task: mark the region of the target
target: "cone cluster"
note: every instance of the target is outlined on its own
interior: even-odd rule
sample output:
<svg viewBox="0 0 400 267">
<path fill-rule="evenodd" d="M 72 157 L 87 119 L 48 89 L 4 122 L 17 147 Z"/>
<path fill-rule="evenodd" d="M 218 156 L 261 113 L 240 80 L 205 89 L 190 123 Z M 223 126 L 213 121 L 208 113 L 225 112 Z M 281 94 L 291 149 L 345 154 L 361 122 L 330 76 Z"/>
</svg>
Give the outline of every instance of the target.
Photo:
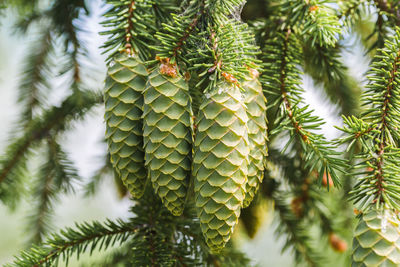
<svg viewBox="0 0 400 267">
<path fill-rule="evenodd" d="M 109 68 L 105 94 L 106 114 L 106 137 L 113 167 L 133 196 L 139 198 L 143 193 L 148 182 L 152 184 L 153 189 L 168 210 L 174 215 L 179 216 L 183 212 L 191 183 L 194 184 L 195 202 L 201 227 L 207 243 L 212 251 L 217 252 L 222 249 L 229 240 L 240 215 L 241 209 L 249 205 L 254 197 L 263 178 L 267 148 L 266 103 L 261 86 L 256 77 L 242 82 L 240 86 L 222 78 L 213 89 L 206 91 L 194 122 L 188 83 L 179 73 L 176 66 L 164 61 L 148 73 L 142 62 L 138 58 L 120 54 Z"/>
</svg>

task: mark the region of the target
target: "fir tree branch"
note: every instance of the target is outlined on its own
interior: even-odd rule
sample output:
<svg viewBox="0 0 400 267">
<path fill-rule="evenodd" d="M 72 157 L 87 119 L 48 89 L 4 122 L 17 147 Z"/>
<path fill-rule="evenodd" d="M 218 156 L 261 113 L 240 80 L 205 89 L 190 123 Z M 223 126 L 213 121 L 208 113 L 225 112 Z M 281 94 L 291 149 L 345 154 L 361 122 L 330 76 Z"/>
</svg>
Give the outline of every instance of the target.
<svg viewBox="0 0 400 267">
<path fill-rule="evenodd" d="M 385 158 L 385 147 L 387 143 L 394 144 L 394 139 L 391 133 L 392 132 L 396 135 L 396 139 L 400 138 L 398 137 L 398 131 L 394 131 L 390 129 L 395 125 L 398 125 L 399 119 L 396 113 L 394 120 L 390 120 L 390 107 L 396 108 L 396 105 L 391 98 L 396 94 L 393 90 L 395 75 L 397 75 L 397 68 L 400 63 L 400 50 L 398 50 L 397 54 L 393 61 L 390 73 L 390 77 L 385 90 L 383 98 L 384 98 L 381 108 L 381 112 L 379 124 L 380 135 L 380 139 L 377 143 L 378 147 L 376 151 L 377 155 L 376 164 L 376 171 L 375 175 L 377 192 L 376 193 L 376 197 L 374 200 L 378 203 L 384 202 L 384 176 L 384 171 L 383 166 Z M 370 113 L 376 113 L 369 111 L 369 112 L 363 116 L 371 117 L 375 117 Z M 375 103 L 376 99 L 370 99 L 367 103 L 374 101 Z M 394 103 L 392 104 L 389 106 L 390 103 Z"/>
<path fill-rule="evenodd" d="M 200 3 L 194 2 L 190 3 L 184 13 L 179 15 L 174 14 L 172 15 L 173 21 L 173 26 L 165 23 L 163 25 L 163 32 L 157 32 L 155 36 L 162 43 L 154 48 L 158 53 L 159 58 L 171 58 L 173 63 L 179 59 L 185 60 L 181 55 L 190 36 L 196 31 L 196 28 L 204 15 L 205 15 L 205 5 L 204 0 L 198 2 Z"/>
<path fill-rule="evenodd" d="M 38 244 L 42 242 L 44 236 L 48 231 L 50 227 L 50 220 L 54 203 L 58 201 L 58 195 L 61 193 L 68 193 L 74 190 L 73 184 L 80 180 L 78 174 L 71 161 L 68 160 L 66 154 L 57 142 L 54 137 L 47 138 L 46 147 L 47 150 L 46 161 L 41 168 L 34 184 L 32 201 L 34 205 L 33 212 L 29 217 L 29 221 L 27 230 L 32 233 L 31 243 Z"/>
<path fill-rule="evenodd" d="M 286 34 L 285 40 L 284 43 L 282 59 L 280 69 L 280 92 L 282 96 L 284 106 L 285 106 L 287 114 L 295 130 L 300 136 L 302 140 L 304 140 L 305 143 L 310 144 L 310 141 L 307 135 L 307 134 L 301 125 L 297 122 L 295 117 L 294 117 L 292 105 L 288 98 L 288 93 L 286 90 L 286 73 L 285 69 L 287 64 L 288 42 L 289 36 L 291 33 L 289 29 Z"/>
<path fill-rule="evenodd" d="M 36 147 L 47 136 L 52 132 L 63 132 L 71 121 L 82 118 L 88 110 L 92 108 L 96 104 L 101 102 L 102 98 L 97 95 L 90 92 L 83 92 L 76 89 L 73 94 L 64 100 L 60 107 L 53 107 L 44 112 L 41 116 L 37 117 L 28 124 L 22 137 L 17 138 L 10 144 L 6 150 L 5 156 L 0 163 L 0 199 L 7 202 L 7 200 L 14 199 L 21 194 L 22 188 L 19 186 L 25 166 L 30 150 Z"/>
<path fill-rule="evenodd" d="M 285 0 L 280 4 L 280 8 L 286 16 L 286 27 L 289 27 L 297 31 L 298 28 L 300 34 L 305 35 L 312 45 L 319 43 L 322 46 L 334 46 L 337 41 L 336 35 L 338 35 L 341 31 L 339 22 L 332 9 L 325 5 L 325 0 Z"/>
<path fill-rule="evenodd" d="M 205 42 L 204 47 L 199 48 L 197 44 L 199 40 L 192 41 L 195 45 L 187 55 L 190 66 L 188 70 L 200 73 L 196 87 L 204 88 L 204 93 L 211 88 L 220 80 L 224 79 L 233 84 L 239 85 L 238 81 L 248 76 L 248 68 L 259 69 L 258 65 L 259 61 L 255 58 L 259 52 L 258 48 L 254 45 L 254 36 L 246 24 L 241 23 L 234 19 L 229 19 L 222 24 L 211 24 L 206 32 L 200 35 L 201 42 Z M 203 34 L 208 38 L 204 41 Z"/>
<path fill-rule="evenodd" d="M 173 16 L 174 20 L 172 25 L 164 24 L 163 31 L 156 34 L 160 44 L 154 48 L 158 53 L 158 57 L 163 58 L 171 58 L 171 64 L 178 62 L 179 68 L 182 72 L 189 71 L 195 75 L 196 81 L 191 81 L 199 91 L 203 91 L 214 86 L 217 81 L 224 78 L 233 83 L 238 83 L 238 80 L 248 74 L 248 70 L 245 66 L 257 68 L 255 55 L 257 55 L 258 51 L 254 44 L 254 36 L 248 28 L 246 24 L 241 23 L 235 15 L 245 2 L 241 0 L 219 1 L 210 1 L 199 0 L 189 2 L 188 6 L 183 14 Z M 193 95 L 197 96 L 195 91 Z"/>
<path fill-rule="evenodd" d="M 169 20 L 170 14 L 175 8 L 173 1 L 166 0 L 158 1 L 146 1 L 142 0 L 136 1 L 131 0 L 118 2 L 113 0 L 106 0 L 112 7 L 103 15 L 107 18 L 101 24 L 110 29 L 100 33 L 103 35 L 108 35 L 109 39 L 102 47 L 107 52 L 111 52 L 109 59 L 119 52 L 124 51 L 130 54 L 137 54 L 144 60 L 148 60 L 152 54 L 148 46 L 154 43 L 155 39 L 154 37 L 157 27 L 156 25 Z"/>
<path fill-rule="evenodd" d="M 20 256 L 15 259 L 13 263 L 5 266 L 11 267 L 14 266 L 23 267 L 58 266 L 60 257 L 62 257 L 68 266 L 68 260 L 74 253 L 79 258 L 80 254 L 88 250 L 92 253 L 96 249 L 100 250 L 105 249 L 117 243 L 121 244 L 127 240 L 129 236 L 137 231 L 137 227 L 129 223 L 124 222 L 120 220 L 113 222 L 108 220 L 105 224 L 101 224 L 97 222 L 80 224 L 76 224 L 76 230 L 69 228 L 60 232 L 59 234 L 55 234 L 41 246 L 35 246 L 29 251 L 22 252 Z"/>
<path fill-rule="evenodd" d="M 67 42 L 67 46 L 71 43 L 75 50 L 80 47 L 80 42 L 77 36 L 77 31 L 79 30 L 75 24 L 74 25 L 74 20 L 79 18 L 80 15 L 84 12 L 89 15 L 89 11 L 86 6 L 84 0 L 56 0 L 54 4 L 51 9 L 52 18 L 54 25 L 58 31 L 66 36 Z"/>
<path fill-rule="evenodd" d="M 349 151 L 357 141 L 361 142 L 364 147 L 368 147 L 367 140 L 373 138 L 373 136 L 377 134 L 377 124 L 372 124 L 367 123 L 360 119 L 354 116 L 347 117 L 343 116 L 345 126 L 341 128 L 338 127 L 339 130 L 343 131 L 346 135 L 338 140 L 339 143 L 344 144 L 348 144 L 347 152 Z"/>
<path fill-rule="evenodd" d="M 145 204 L 132 207 L 132 212 L 138 216 L 132 219 L 132 221 L 135 225 L 140 225 L 142 226 L 133 239 L 136 245 L 133 249 L 133 253 L 132 264 L 135 266 L 159 266 L 164 264 L 166 266 L 172 266 L 173 262 L 173 249 L 174 245 L 171 239 L 176 229 L 176 224 L 174 224 L 174 218 L 162 205 L 154 194 L 148 190 L 140 200 L 140 204 Z"/>
<path fill-rule="evenodd" d="M 194 207 L 193 203 L 189 200 L 183 215 L 179 217 L 172 216 L 162 205 L 158 198 L 149 189 L 136 206 L 132 207 L 131 211 L 137 216 L 131 219 L 133 224 L 140 226 L 138 231 L 132 241 L 134 245 L 132 253 L 132 266 L 238 266 L 248 266 L 249 260 L 240 253 L 231 248 L 227 248 L 219 255 L 212 255 L 204 241 Z"/>
<path fill-rule="evenodd" d="M 340 181 L 336 173 L 346 166 L 344 160 L 339 158 L 339 153 L 335 151 L 335 147 L 331 145 L 322 135 L 313 133 L 314 130 L 318 130 L 323 123 L 321 119 L 316 116 L 311 115 L 312 111 L 309 111 L 307 106 L 301 107 L 303 100 L 300 95 L 302 92 L 299 79 L 300 71 L 297 69 L 301 56 L 300 52 L 296 50 L 299 45 L 289 29 L 285 34 L 279 33 L 266 45 L 264 63 L 265 73 L 262 78 L 263 83 L 266 96 L 269 101 L 268 108 L 276 112 L 276 116 L 272 125 L 270 135 L 273 136 L 278 134 L 287 129 L 290 134 L 290 141 L 285 145 L 284 151 L 297 137 L 300 142 L 300 147 L 304 154 L 303 159 L 307 163 L 307 167 L 311 170 L 317 170 L 319 174 L 319 183 L 321 183 L 324 174 L 329 174 L 332 178 L 335 185 L 339 185 Z"/>
<path fill-rule="evenodd" d="M 206 1 L 206 8 L 210 11 L 209 13 L 214 16 L 214 17 L 217 21 L 220 17 L 221 21 L 226 20 L 225 16 L 229 16 L 231 15 L 233 16 L 236 11 L 241 9 L 245 3 L 247 1 L 243 0 L 208 0 L 210 1 Z"/>
<path fill-rule="evenodd" d="M 376 0 L 370 2 L 371 6 L 376 10 L 376 15 L 377 19 L 373 26 L 374 26 L 372 32 L 366 36 L 364 42 L 367 46 L 367 53 L 370 53 L 373 57 L 378 49 L 384 48 L 385 40 L 391 36 L 393 31 L 392 30 L 395 25 L 400 26 L 400 12 L 398 3 L 393 2 L 389 3 L 385 0 L 384 1 Z"/>
<path fill-rule="evenodd" d="M 29 221 L 27 229 L 32 235 L 27 244 L 40 244 L 43 240 L 44 235 L 47 233 L 50 228 L 50 221 L 52 205 L 51 201 L 52 195 L 54 193 L 51 187 L 52 178 L 50 174 L 49 174 L 44 177 L 40 177 L 36 183 L 35 187 L 33 190 L 35 196 L 39 196 L 39 198 L 34 200 L 37 202 L 36 207 L 34 207 L 34 213 L 29 217 Z"/>
<path fill-rule="evenodd" d="M 177 57 L 179 51 L 182 50 L 184 42 L 188 39 L 190 35 L 193 31 L 197 25 L 198 21 L 199 23 L 200 15 L 204 12 L 204 8 L 203 7 L 203 12 L 200 11 L 196 13 L 194 17 L 187 27 L 184 31 L 184 34 L 181 36 L 176 44 L 176 46 L 172 49 L 173 53 L 173 57 Z"/>
<path fill-rule="evenodd" d="M 360 177 L 352 192 L 352 199 L 358 204 L 361 210 L 365 210 L 373 205 L 380 207 L 386 205 L 391 208 L 400 209 L 400 204 L 398 198 L 400 182 L 397 177 L 400 175 L 399 162 L 400 151 L 398 148 L 400 137 L 397 126 L 400 122 L 398 103 L 400 102 L 399 95 L 399 89 L 396 82 L 398 73 L 398 67 L 400 63 L 400 34 L 399 29 L 396 29 L 396 33 L 394 37 L 387 40 L 383 49 L 378 51 L 368 77 L 369 81 L 368 88 L 363 97 L 363 105 L 367 107 L 366 111 L 360 120 L 354 118 L 345 120 L 347 127 L 343 130 L 350 134 L 343 140 L 349 140 L 350 136 L 356 139 L 362 140 L 362 151 L 357 157 L 361 159 L 360 163 L 354 168 L 355 174 Z"/>
<path fill-rule="evenodd" d="M 398 132 L 397 126 L 400 121 L 400 119 L 397 112 L 400 112 L 400 108 L 396 105 L 399 97 L 397 95 L 397 88 L 395 80 L 398 74 L 398 66 L 400 63 L 400 49 L 398 50 L 397 39 L 394 39 L 392 44 L 389 40 L 384 50 L 382 50 L 382 55 L 378 55 L 377 57 L 383 60 L 374 64 L 372 70 L 372 76 L 368 77 L 370 81 L 376 83 L 368 86 L 368 90 L 364 97 L 364 105 L 373 105 L 377 102 L 375 97 L 384 90 L 382 95 L 377 98 L 381 101 L 377 106 L 380 110 L 377 112 L 371 109 L 367 110 L 363 115 L 364 119 L 368 121 L 370 120 L 374 123 L 378 124 L 378 128 L 382 133 L 381 142 L 383 145 L 387 141 L 392 144 L 399 140 L 400 136 Z M 387 79 L 383 80 L 380 75 L 383 75 Z M 380 91 L 376 90 L 379 86 Z M 389 68 L 386 70 L 382 68 Z"/>
<path fill-rule="evenodd" d="M 190 202 L 183 216 L 177 217 L 173 216 L 164 208 L 159 200 L 149 189 L 139 203 L 130 209 L 136 216 L 125 222 L 118 220 L 114 222 L 108 220 L 103 225 L 97 222 L 91 223 L 77 224 L 75 229 L 68 228 L 55 235 L 39 246 L 35 246 L 29 251 L 22 252 L 12 264 L 5 265 L 9 267 L 16 266 L 20 267 L 43 266 L 56 266 L 63 261 L 67 266 L 71 257 L 75 254 L 78 258 L 81 254 L 87 251 L 91 253 L 95 250 L 103 250 L 111 247 L 118 243 L 122 246 L 99 266 L 115 266 L 111 263 L 121 263 L 125 266 L 229 266 L 241 267 L 249 265 L 249 260 L 240 253 L 229 247 L 221 255 L 211 255 L 208 250 L 202 237 L 200 227 Z"/>
<path fill-rule="evenodd" d="M 21 121 L 25 124 L 30 121 L 33 117 L 32 113 L 37 106 L 40 106 L 40 97 L 43 95 L 41 91 L 49 88 L 48 79 L 51 77 L 48 62 L 48 57 L 53 48 L 52 37 L 52 31 L 50 27 L 46 27 L 40 35 L 35 44 L 27 61 L 27 65 L 24 72 L 19 89 L 19 102 L 26 103 L 21 116 Z"/>
<path fill-rule="evenodd" d="M 142 1 L 126 1 L 117 3 L 116 1 L 107 1 L 112 6 L 104 15 L 107 19 L 102 24 L 106 27 L 111 29 L 100 34 L 105 34 L 110 35 L 110 39 L 104 43 L 103 48 L 106 48 L 106 52 L 113 51 L 113 52 L 110 58 L 117 52 L 112 50 L 124 50 L 130 54 L 137 53 L 142 56 L 150 52 L 147 49 L 144 42 L 149 39 L 148 28 L 145 24 L 149 24 L 148 14 L 146 14 L 146 10 L 150 8 Z M 145 23 L 140 23 L 140 17 L 144 17 Z"/>
</svg>

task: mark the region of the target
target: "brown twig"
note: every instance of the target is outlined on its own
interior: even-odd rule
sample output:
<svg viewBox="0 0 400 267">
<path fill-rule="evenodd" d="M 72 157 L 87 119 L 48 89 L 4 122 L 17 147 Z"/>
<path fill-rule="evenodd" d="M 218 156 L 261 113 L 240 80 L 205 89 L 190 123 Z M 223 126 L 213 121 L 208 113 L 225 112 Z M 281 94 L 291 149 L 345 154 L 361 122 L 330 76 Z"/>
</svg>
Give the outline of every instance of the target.
<svg viewBox="0 0 400 267">
<path fill-rule="evenodd" d="M 182 50 L 183 46 L 183 44 L 189 37 L 192 32 L 195 28 L 199 20 L 201 15 L 204 13 L 204 9 L 202 9 L 203 11 L 198 11 L 192 21 L 184 32 L 186 33 L 178 40 L 178 41 L 176 46 L 174 47 L 173 52 L 173 57 L 177 58 L 176 57 L 179 51 Z"/>
<path fill-rule="evenodd" d="M 126 40 L 125 49 L 126 53 L 131 54 L 135 53 L 134 48 L 132 48 L 132 44 L 130 43 L 132 39 L 132 35 L 133 25 L 132 19 L 134 14 L 135 6 L 135 1 L 131 1 L 128 12 L 129 14 L 127 19 L 128 21 L 128 26 L 126 29 L 126 34 L 125 38 Z"/>
<path fill-rule="evenodd" d="M 291 29 L 288 29 L 286 34 L 283 51 L 282 61 L 280 71 L 280 89 L 288 116 L 294 127 L 297 133 L 299 133 L 303 141 L 307 143 L 308 144 L 310 144 L 310 141 L 307 135 L 303 133 L 305 131 L 304 130 L 301 125 L 297 122 L 293 114 L 293 112 L 291 104 L 287 96 L 285 80 L 286 78 L 285 69 L 287 62 L 286 60 L 288 51 L 288 41 L 291 33 Z"/>
<path fill-rule="evenodd" d="M 388 86 L 386 87 L 386 91 L 384 96 L 383 111 L 381 117 L 381 138 L 378 150 L 377 151 L 378 157 L 376 160 L 377 173 L 376 173 L 375 177 L 377 180 L 376 184 L 378 188 L 378 198 L 382 198 L 382 193 L 384 190 L 383 184 L 384 176 L 383 164 L 384 158 L 384 151 L 385 147 L 386 139 L 385 131 L 388 126 L 387 117 L 389 110 L 389 105 L 390 99 L 392 95 L 393 85 L 395 77 L 397 70 L 397 65 L 400 60 L 400 52 L 399 50 L 393 64 L 393 69 L 390 74 L 390 78 L 388 82 Z M 379 199 L 375 199 L 376 201 Z"/>
</svg>

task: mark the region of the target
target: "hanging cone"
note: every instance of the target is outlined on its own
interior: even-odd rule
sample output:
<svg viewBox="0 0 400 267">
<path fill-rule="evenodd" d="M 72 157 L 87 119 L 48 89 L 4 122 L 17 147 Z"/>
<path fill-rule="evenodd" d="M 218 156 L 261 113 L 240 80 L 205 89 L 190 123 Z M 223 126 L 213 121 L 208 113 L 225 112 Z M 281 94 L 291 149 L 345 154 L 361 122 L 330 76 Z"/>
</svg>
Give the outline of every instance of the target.
<svg viewBox="0 0 400 267">
<path fill-rule="evenodd" d="M 130 57 L 126 54 L 120 54 L 114 60 L 109 67 L 105 90 L 105 108 L 106 136 L 111 162 L 117 173 L 134 198 L 139 198 L 143 195 L 145 187 L 147 174 L 144 164 L 144 158 L 141 115 L 142 117 L 143 100 L 142 93 L 145 87 L 146 81 L 147 71 L 141 61 L 135 57 Z"/>
<path fill-rule="evenodd" d="M 184 209 L 190 179 L 192 140 L 192 115 L 189 92 L 187 83 L 178 73 L 172 71 L 173 66 L 162 64 L 150 74 L 147 87 L 144 93 L 144 115 L 143 113 L 144 126 L 143 130 L 146 162 L 153 187 L 165 206 L 173 215 L 177 216 L 181 215 Z"/>
<path fill-rule="evenodd" d="M 267 155 L 267 129 L 266 106 L 266 100 L 263 93 L 261 85 L 257 78 L 252 79 L 252 80 L 244 82 L 242 86 L 245 91 L 245 98 L 246 110 L 248 118 L 248 124 L 247 122 L 250 152 L 249 157 L 248 176 L 248 182 L 246 185 L 246 194 L 243 206 L 245 208 L 249 206 L 260 186 L 264 177 L 265 162 Z"/>
<path fill-rule="evenodd" d="M 245 194 L 245 187 L 247 180 L 248 156 L 249 150 L 246 124 L 248 120 L 242 98 L 242 94 L 239 89 L 224 82 L 222 82 L 207 95 L 200 107 L 197 126 L 193 163 L 193 175 L 195 179 L 195 201 L 202 231 L 208 245 L 213 252 L 219 252 L 229 240 L 239 217 Z"/>
<path fill-rule="evenodd" d="M 388 209 L 380 210 L 373 209 L 363 214 L 356 227 L 353 240 L 352 265 L 354 267 L 379 267 L 383 266 L 387 267 L 392 266 L 400 266 L 400 221 L 397 215 L 392 211 Z"/>
</svg>

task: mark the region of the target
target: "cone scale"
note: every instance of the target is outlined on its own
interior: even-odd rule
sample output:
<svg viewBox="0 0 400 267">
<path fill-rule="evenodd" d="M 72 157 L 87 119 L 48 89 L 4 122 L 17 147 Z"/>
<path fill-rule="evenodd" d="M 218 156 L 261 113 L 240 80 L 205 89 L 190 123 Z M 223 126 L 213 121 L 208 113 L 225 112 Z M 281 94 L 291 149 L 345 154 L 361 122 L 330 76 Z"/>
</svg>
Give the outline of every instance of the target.
<svg viewBox="0 0 400 267">
<path fill-rule="evenodd" d="M 219 252 L 229 240 L 240 215 L 240 211 L 245 195 L 245 188 L 247 180 L 249 150 L 246 124 L 248 120 L 241 92 L 238 87 L 222 82 L 207 94 L 200 107 L 195 138 L 193 165 L 193 175 L 195 179 L 195 202 L 202 231 L 208 245 L 213 252 Z"/>
<path fill-rule="evenodd" d="M 379 210 L 373 209 L 363 214 L 358 223 L 354 232 L 352 258 L 352 267 L 389 267 L 400 266 L 400 221 L 397 214 L 390 210 Z"/>
<path fill-rule="evenodd" d="M 249 206 L 259 188 L 259 187 L 263 180 L 264 176 L 265 160 L 267 156 L 267 147 L 266 143 L 267 139 L 267 129 L 266 106 L 266 100 L 263 94 L 262 87 L 257 78 L 255 78 L 248 81 L 245 81 L 242 86 L 244 90 L 246 110 L 248 118 L 248 124 L 247 122 L 249 144 L 250 148 L 248 172 L 248 181 L 246 185 L 246 194 L 243 206 L 245 208 Z"/>
<path fill-rule="evenodd" d="M 111 162 L 116 172 L 120 177 L 124 184 L 135 198 L 139 198 L 143 195 L 146 183 L 147 177 L 146 171 L 144 165 L 144 158 L 141 115 L 142 117 L 143 100 L 142 93 L 145 87 L 146 81 L 147 71 L 139 59 L 133 56 L 128 56 L 128 54 L 119 54 L 110 65 L 106 81 L 105 98 L 106 139 L 108 144 L 108 150 L 110 154 Z"/>
<path fill-rule="evenodd" d="M 144 109 L 143 118 L 144 124 L 143 128 L 145 155 L 145 160 L 154 190 L 161 199 L 164 205 L 173 215 L 178 216 L 183 212 L 190 180 L 192 141 L 192 115 L 189 92 L 187 82 L 179 75 L 174 72 L 165 72 L 166 67 L 162 65 L 153 70 L 148 79 L 148 83 L 144 93 Z"/>
</svg>

